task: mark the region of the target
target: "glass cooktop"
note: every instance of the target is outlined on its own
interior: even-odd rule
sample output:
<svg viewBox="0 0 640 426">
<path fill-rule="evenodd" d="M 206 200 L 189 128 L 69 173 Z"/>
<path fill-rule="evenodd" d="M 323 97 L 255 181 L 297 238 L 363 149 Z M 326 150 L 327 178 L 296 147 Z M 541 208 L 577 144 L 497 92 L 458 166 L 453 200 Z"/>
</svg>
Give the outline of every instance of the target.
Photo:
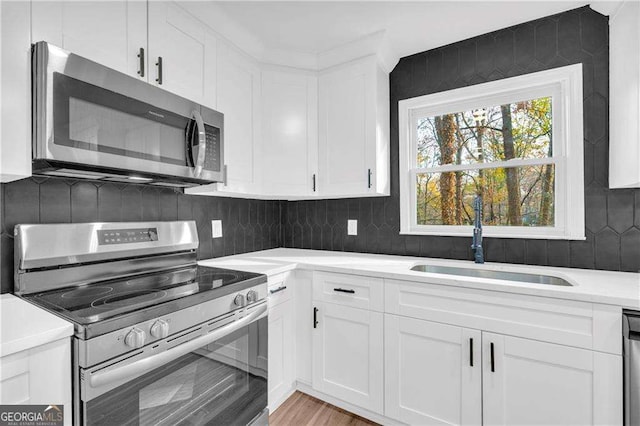
<svg viewBox="0 0 640 426">
<path fill-rule="evenodd" d="M 53 311 L 75 323 L 85 325 L 90 324 L 190 296 L 198 296 L 199 301 L 211 299 L 267 281 L 265 275 L 233 270 L 200 266 L 189 267 L 156 273 L 138 275 L 121 279 L 97 282 L 92 284 L 33 294 L 27 297 L 30 301 Z"/>
</svg>

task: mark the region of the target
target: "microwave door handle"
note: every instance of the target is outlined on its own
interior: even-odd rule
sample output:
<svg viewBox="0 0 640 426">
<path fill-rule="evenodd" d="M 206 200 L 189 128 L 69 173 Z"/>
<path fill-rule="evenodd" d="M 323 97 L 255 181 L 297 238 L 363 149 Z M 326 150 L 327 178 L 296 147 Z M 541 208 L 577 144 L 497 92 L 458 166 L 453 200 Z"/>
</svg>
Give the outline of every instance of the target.
<svg viewBox="0 0 640 426">
<path fill-rule="evenodd" d="M 203 119 L 199 111 L 193 109 L 192 114 L 192 119 L 194 119 L 196 123 L 198 136 L 198 152 L 197 157 L 194 161 L 194 176 L 198 178 L 201 174 L 204 168 L 205 159 L 206 155 L 206 133 Z M 193 151 L 193 139 L 188 143 L 192 143 L 192 153 Z"/>
<path fill-rule="evenodd" d="M 168 350 L 121 367 L 117 367 L 107 371 L 102 371 L 91 375 L 90 382 L 91 387 L 96 388 L 107 385 L 114 382 L 132 378 L 162 366 L 197 349 L 210 344 L 232 333 L 249 324 L 259 318 L 267 312 L 268 306 L 266 302 L 264 304 L 240 319 L 217 329 L 207 334 L 177 346 Z"/>
</svg>

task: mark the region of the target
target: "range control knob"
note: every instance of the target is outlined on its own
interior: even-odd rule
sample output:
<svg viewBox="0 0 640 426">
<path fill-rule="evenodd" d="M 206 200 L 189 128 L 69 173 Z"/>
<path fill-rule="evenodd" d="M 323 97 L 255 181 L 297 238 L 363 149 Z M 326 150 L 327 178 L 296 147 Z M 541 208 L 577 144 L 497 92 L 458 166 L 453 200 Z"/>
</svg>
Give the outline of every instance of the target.
<svg viewBox="0 0 640 426">
<path fill-rule="evenodd" d="M 150 333 L 153 337 L 158 338 L 166 338 L 169 334 L 169 325 L 166 320 L 160 319 L 153 323 L 150 329 Z"/>
<path fill-rule="evenodd" d="M 247 303 L 252 303 L 257 301 L 258 299 L 258 294 L 256 291 L 252 290 L 251 290 L 247 293 L 246 297 Z"/>
<path fill-rule="evenodd" d="M 243 307 L 245 304 L 245 299 L 244 295 L 240 294 L 238 294 L 234 299 L 234 305 L 238 306 L 239 307 Z"/>
<path fill-rule="evenodd" d="M 135 348 L 139 348 L 143 346 L 145 342 L 145 332 L 135 326 L 125 337 L 125 344 L 130 347 Z"/>
</svg>

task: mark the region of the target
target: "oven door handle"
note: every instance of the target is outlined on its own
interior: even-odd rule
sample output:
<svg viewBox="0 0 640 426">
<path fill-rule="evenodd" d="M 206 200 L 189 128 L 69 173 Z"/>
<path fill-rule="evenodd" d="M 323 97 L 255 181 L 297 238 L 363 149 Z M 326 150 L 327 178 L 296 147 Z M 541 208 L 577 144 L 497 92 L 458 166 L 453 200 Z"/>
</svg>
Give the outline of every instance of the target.
<svg viewBox="0 0 640 426">
<path fill-rule="evenodd" d="M 125 379 L 130 379 L 162 366 L 176 359 L 193 351 L 216 341 L 230 334 L 247 325 L 262 316 L 269 309 L 266 303 L 260 307 L 240 319 L 206 334 L 193 340 L 187 342 L 161 353 L 139 360 L 127 365 L 110 370 L 96 373 L 91 375 L 90 380 L 91 387 L 96 388 L 118 381 Z"/>
</svg>

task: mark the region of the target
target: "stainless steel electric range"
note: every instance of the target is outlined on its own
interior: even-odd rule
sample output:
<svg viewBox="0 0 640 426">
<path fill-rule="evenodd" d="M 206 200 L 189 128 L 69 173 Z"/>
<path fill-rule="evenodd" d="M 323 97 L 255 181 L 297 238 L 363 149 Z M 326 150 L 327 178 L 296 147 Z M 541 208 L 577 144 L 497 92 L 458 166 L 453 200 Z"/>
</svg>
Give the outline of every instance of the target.
<svg viewBox="0 0 640 426">
<path fill-rule="evenodd" d="M 62 224 L 46 225 L 18 225 L 15 229 L 15 294 L 74 323 L 73 354 L 74 423 L 102 425 L 249 425 L 268 424 L 267 397 L 267 280 L 265 275 L 198 266 L 195 259 L 198 242 L 195 221 L 177 221 L 173 222 Z"/>
</svg>

